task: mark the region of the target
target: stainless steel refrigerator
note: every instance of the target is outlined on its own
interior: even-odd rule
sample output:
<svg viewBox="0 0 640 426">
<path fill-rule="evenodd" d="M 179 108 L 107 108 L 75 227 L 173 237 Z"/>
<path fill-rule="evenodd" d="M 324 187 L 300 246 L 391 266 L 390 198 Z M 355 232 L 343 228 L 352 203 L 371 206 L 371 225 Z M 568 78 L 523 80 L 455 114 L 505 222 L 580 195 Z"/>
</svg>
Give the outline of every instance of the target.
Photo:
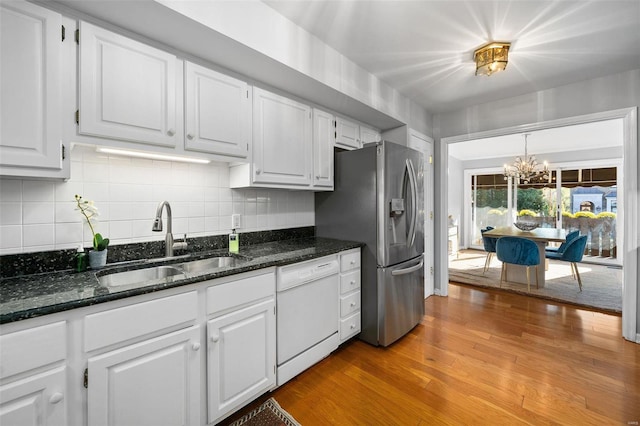
<svg viewBox="0 0 640 426">
<path fill-rule="evenodd" d="M 424 272 L 423 261 L 424 239 L 423 160 L 421 152 L 387 141 L 366 144 L 361 150 L 335 152 L 334 192 L 316 192 L 315 199 L 316 236 L 357 241 L 365 243 L 362 253 L 362 330 L 359 338 L 371 344 L 387 346 L 404 335 L 420 322 L 424 314 Z"/>
</svg>

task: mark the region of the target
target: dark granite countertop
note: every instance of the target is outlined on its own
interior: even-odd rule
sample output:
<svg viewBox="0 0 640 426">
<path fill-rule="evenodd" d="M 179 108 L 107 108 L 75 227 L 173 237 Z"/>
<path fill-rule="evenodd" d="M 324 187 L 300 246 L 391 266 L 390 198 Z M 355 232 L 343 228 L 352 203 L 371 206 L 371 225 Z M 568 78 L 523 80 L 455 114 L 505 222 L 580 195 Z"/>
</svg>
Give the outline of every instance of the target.
<svg viewBox="0 0 640 426">
<path fill-rule="evenodd" d="M 111 264 L 101 270 L 76 273 L 70 270 L 34 274 L 0 279 L 0 324 L 16 321 L 153 292 L 254 270 L 300 262 L 354 248 L 361 247 L 362 243 L 311 237 L 306 238 L 276 241 L 241 247 L 240 252 L 236 257 L 238 261 L 235 266 L 229 266 L 198 273 L 189 273 L 161 279 L 137 285 L 130 285 L 110 288 L 99 283 L 98 277 L 107 274 L 162 265 L 170 265 L 192 260 L 229 255 L 227 251 L 222 249 L 198 252 L 169 259 L 136 260 Z"/>
</svg>

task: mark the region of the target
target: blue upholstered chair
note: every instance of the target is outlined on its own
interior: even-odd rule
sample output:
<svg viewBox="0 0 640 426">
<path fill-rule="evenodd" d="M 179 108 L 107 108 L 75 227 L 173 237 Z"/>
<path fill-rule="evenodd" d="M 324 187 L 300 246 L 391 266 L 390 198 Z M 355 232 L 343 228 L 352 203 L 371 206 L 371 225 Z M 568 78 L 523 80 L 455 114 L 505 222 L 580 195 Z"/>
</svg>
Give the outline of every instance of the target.
<svg viewBox="0 0 640 426">
<path fill-rule="evenodd" d="M 572 241 L 580 236 L 579 230 L 577 230 L 569 233 L 566 237 L 566 241 L 562 243 L 559 247 L 553 247 L 549 246 L 545 247 L 545 255 L 548 253 L 562 253 L 565 249 L 568 244 Z"/>
<path fill-rule="evenodd" d="M 577 238 L 568 243 L 563 252 L 559 253 L 546 253 L 545 256 L 550 259 L 552 259 L 570 262 L 573 277 L 577 278 L 580 291 L 582 291 L 582 284 L 577 265 L 577 262 L 581 261 L 584 253 L 587 241 L 587 236 L 585 235 Z"/>
<path fill-rule="evenodd" d="M 526 271 L 528 291 L 530 291 L 530 268 L 535 266 L 536 276 L 536 288 L 538 288 L 538 266 L 540 263 L 540 256 L 537 244 L 531 240 L 518 237 L 502 237 L 498 239 L 496 246 L 496 252 L 498 259 L 503 261 L 500 285 L 501 286 L 503 280 L 507 282 L 507 264 L 521 265 L 526 267 Z"/>
<path fill-rule="evenodd" d="M 496 246 L 497 238 L 490 237 L 484 236 L 484 233 L 493 229 L 495 229 L 489 225 L 485 229 L 481 229 L 482 238 L 484 247 L 484 250 L 488 253 L 486 258 L 485 263 L 483 270 L 483 275 L 487 271 L 490 265 L 491 260 L 492 256 L 496 251 Z"/>
</svg>

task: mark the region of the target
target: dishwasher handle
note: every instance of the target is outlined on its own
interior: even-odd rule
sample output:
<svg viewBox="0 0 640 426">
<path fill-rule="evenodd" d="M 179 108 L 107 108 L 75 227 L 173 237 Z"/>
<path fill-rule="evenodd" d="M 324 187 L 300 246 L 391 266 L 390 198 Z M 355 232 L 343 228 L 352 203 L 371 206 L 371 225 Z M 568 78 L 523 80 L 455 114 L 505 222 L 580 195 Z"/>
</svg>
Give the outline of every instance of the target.
<svg viewBox="0 0 640 426">
<path fill-rule="evenodd" d="M 415 265 L 408 268 L 390 271 L 392 276 L 396 276 L 408 274 L 416 271 L 422 268 L 424 264 L 423 260 L 421 259 L 419 263 Z"/>
</svg>

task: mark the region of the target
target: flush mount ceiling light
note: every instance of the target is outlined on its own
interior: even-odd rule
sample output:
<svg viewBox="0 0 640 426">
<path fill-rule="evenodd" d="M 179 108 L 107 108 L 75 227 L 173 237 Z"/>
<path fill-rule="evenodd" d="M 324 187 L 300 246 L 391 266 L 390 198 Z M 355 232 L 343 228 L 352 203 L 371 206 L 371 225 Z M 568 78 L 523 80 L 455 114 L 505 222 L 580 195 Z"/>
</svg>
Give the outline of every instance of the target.
<svg viewBox="0 0 640 426">
<path fill-rule="evenodd" d="M 486 75 L 488 76 L 496 72 L 504 70 L 506 68 L 508 61 L 508 54 L 511 43 L 505 42 L 492 42 L 478 49 L 474 53 L 474 58 L 476 65 L 476 75 Z"/>
<path fill-rule="evenodd" d="M 187 157 L 168 155 L 158 154 L 146 152 L 118 149 L 99 147 L 95 149 L 97 152 L 132 157 L 136 157 L 157 160 L 169 161 L 184 162 L 202 164 L 207 164 L 211 161 L 204 159 L 191 157 Z"/>
<path fill-rule="evenodd" d="M 525 184 L 544 181 L 550 179 L 550 173 L 547 162 L 545 161 L 541 170 L 534 155 L 528 157 L 527 146 L 527 138 L 530 134 L 524 134 L 525 144 L 525 150 L 524 157 L 517 157 L 514 163 L 510 166 L 504 165 L 504 179 L 506 180 L 510 177 L 518 180 L 518 184 L 521 182 Z"/>
</svg>

